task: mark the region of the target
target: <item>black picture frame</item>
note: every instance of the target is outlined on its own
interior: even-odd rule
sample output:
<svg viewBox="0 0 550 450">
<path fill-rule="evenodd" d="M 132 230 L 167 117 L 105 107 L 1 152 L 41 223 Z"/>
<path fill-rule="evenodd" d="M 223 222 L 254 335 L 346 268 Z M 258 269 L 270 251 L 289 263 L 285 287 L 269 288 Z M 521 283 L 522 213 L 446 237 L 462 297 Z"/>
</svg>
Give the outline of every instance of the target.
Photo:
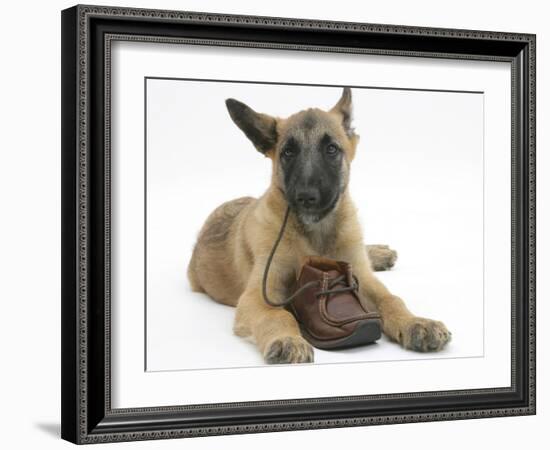
<svg viewBox="0 0 550 450">
<path fill-rule="evenodd" d="M 79 5 L 62 11 L 62 402 L 62 437 L 77 444 L 244 433 L 535 414 L 535 35 L 525 34 L 280 18 L 229 15 Z M 288 49 L 462 59 L 509 61 L 512 66 L 512 191 L 511 221 L 512 225 L 512 385 L 508 388 L 426 392 L 412 395 L 403 394 L 297 399 L 232 404 L 196 405 L 112 410 L 110 398 L 110 210 L 109 83 L 110 43 L 117 39 L 168 42 L 190 39 L 203 44 Z"/>
</svg>

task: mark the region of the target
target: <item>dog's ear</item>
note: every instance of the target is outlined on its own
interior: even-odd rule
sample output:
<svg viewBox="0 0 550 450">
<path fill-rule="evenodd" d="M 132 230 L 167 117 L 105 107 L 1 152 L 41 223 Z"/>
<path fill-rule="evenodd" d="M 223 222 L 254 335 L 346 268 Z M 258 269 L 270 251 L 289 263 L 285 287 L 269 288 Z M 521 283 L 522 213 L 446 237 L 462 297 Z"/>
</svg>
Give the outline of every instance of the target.
<svg viewBox="0 0 550 450">
<path fill-rule="evenodd" d="M 256 112 L 243 103 L 231 98 L 226 100 L 226 105 L 230 115 L 235 124 L 239 127 L 253 144 L 257 150 L 264 154 L 275 147 L 277 139 L 276 119 L 268 115 Z"/>
<path fill-rule="evenodd" d="M 350 87 L 344 87 L 341 97 L 335 106 L 329 111 L 339 116 L 343 127 L 346 132 L 350 137 L 354 135 L 354 131 L 351 125 L 352 121 L 352 96 Z"/>
</svg>

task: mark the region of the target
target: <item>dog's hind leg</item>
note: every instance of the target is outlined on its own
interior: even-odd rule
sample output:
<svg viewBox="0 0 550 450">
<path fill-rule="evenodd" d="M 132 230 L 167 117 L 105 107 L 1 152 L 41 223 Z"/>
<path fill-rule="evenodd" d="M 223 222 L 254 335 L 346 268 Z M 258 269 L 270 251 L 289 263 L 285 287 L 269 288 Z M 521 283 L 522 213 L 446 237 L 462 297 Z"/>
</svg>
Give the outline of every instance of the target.
<svg viewBox="0 0 550 450">
<path fill-rule="evenodd" d="M 192 291 L 197 292 L 201 292 L 201 293 L 205 292 L 199 281 L 198 277 L 196 273 L 196 253 L 195 255 L 196 250 L 194 250 L 190 261 L 187 270 L 187 275 Z"/>
<path fill-rule="evenodd" d="M 389 247 L 388 245 L 366 245 L 366 249 L 371 266 L 374 271 L 384 271 L 389 269 L 393 267 L 397 258 L 397 252 Z"/>
</svg>

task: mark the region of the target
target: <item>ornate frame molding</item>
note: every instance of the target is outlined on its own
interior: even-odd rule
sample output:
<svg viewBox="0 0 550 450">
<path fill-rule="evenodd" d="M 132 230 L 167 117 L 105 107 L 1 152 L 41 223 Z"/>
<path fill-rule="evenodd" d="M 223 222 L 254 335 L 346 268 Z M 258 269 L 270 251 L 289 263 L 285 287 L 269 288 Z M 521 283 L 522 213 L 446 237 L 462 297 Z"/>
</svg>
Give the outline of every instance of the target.
<svg viewBox="0 0 550 450">
<path fill-rule="evenodd" d="M 296 19 L 91 6 L 77 6 L 63 12 L 63 124 L 63 202 L 64 206 L 63 261 L 63 378 L 72 382 L 63 388 L 62 435 L 75 443 L 90 443 L 323 428 L 535 414 L 535 35 L 523 34 Z M 512 209 L 513 245 L 513 301 L 512 386 L 508 388 L 459 391 L 282 401 L 113 410 L 110 401 L 110 91 L 111 43 L 116 40 L 232 46 L 422 57 L 506 61 L 512 63 L 512 123 L 513 173 L 512 194 L 518 197 Z M 99 36 L 104 47 L 101 61 L 105 74 L 103 93 L 104 121 L 102 132 L 104 153 L 102 180 L 93 179 L 96 170 L 90 164 L 93 117 L 90 112 L 94 98 L 98 95 L 91 80 L 98 72 L 92 22 L 98 19 L 136 21 L 145 26 L 153 22 L 174 26 L 236 26 L 246 29 L 251 35 L 260 30 L 279 32 L 319 30 L 345 36 L 350 33 L 374 36 L 381 42 L 387 37 L 404 39 L 427 37 L 438 43 L 442 39 L 459 42 L 472 41 L 470 48 L 476 48 L 484 41 L 499 42 L 508 53 L 488 54 L 464 51 L 448 53 L 434 49 L 403 49 L 371 47 L 355 47 L 314 43 L 280 43 L 257 40 L 154 36 L 144 34 L 107 32 Z M 414 400 L 426 397 L 470 396 L 517 393 L 520 384 L 527 396 L 522 401 L 510 402 L 506 406 L 403 414 L 374 414 L 352 417 L 330 417 L 308 420 L 286 420 L 261 423 L 163 427 L 148 425 L 153 415 L 157 422 L 170 413 L 181 413 L 193 408 L 205 411 L 215 408 L 284 406 L 327 403 L 361 399 L 365 401 L 388 399 Z M 94 268 L 98 258 L 91 255 L 97 242 L 90 239 L 90 231 L 98 227 L 98 220 L 103 222 L 102 257 L 105 277 L 101 284 L 105 304 L 103 322 L 100 326 L 91 319 L 91 290 L 97 293 Z M 90 367 L 98 362 L 90 358 L 90 349 L 98 343 L 97 333 L 90 339 L 96 328 L 103 333 L 104 361 L 103 407 L 92 405 L 89 394 L 97 389 L 90 378 Z M 101 218 L 92 206 L 91 197 L 98 198 L 93 186 L 102 182 Z M 521 359 L 517 360 L 516 336 L 524 336 Z M 137 417 L 134 424 L 122 426 L 119 421 L 133 416 Z M 514 300 L 518 292 L 528 292 L 517 306 Z M 518 182 L 518 177 L 524 177 L 525 191 Z M 516 261 L 522 262 L 521 273 L 517 272 Z M 520 363 L 521 373 L 516 373 L 516 363 Z"/>
</svg>

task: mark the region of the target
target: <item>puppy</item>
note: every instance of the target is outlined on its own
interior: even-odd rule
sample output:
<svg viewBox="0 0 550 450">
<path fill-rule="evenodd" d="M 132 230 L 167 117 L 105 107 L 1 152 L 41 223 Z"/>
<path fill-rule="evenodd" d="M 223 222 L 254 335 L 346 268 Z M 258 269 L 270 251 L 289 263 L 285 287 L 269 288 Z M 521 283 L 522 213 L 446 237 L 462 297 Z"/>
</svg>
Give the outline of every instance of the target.
<svg viewBox="0 0 550 450">
<path fill-rule="evenodd" d="M 224 203 L 212 212 L 201 229 L 188 268 L 188 277 L 193 290 L 205 293 L 218 302 L 236 307 L 234 331 L 238 336 L 252 338 L 267 363 L 304 363 L 313 361 L 313 349 L 301 335 L 298 323 L 290 312 L 283 308 L 269 306 L 262 298 L 262 279 L 267 259 L 279 232 L 286 209 L 290 207 L 291 212 L 286 229 L 271 266 L 267 287 L 268 297 L 274 299 L 288 297 L 293 280 L 301 262 L 307 255 L 318 255 L 351 263 L 359 282 L 361 299 L 369 310 L 377 310 L 382 318 L 383 331 L 390 339 L 411 350 L 423 352 L 441 350 L 450 339 L 450 333 L 442 322 L 419 317 L 410 312 L 401 298 L 394 295 L 378 280 L 372 271 L 392 267 L 396 254 L 386 246 L 365 247 L 361 229 L 348 188 L 350 169 L 360 141 L 351 124 L 352 96 L 350 88 L 344 88 L 340 100 L 329 111 L 313 108 L 300 111 L 286 118 L 280 118 L 257 112 L 235 99 L 225 100 L 230 117 L 259 152 L 271 160 L 272 172 L 269 186 L 261 198 L 244 197 Z"/>
</svg>

